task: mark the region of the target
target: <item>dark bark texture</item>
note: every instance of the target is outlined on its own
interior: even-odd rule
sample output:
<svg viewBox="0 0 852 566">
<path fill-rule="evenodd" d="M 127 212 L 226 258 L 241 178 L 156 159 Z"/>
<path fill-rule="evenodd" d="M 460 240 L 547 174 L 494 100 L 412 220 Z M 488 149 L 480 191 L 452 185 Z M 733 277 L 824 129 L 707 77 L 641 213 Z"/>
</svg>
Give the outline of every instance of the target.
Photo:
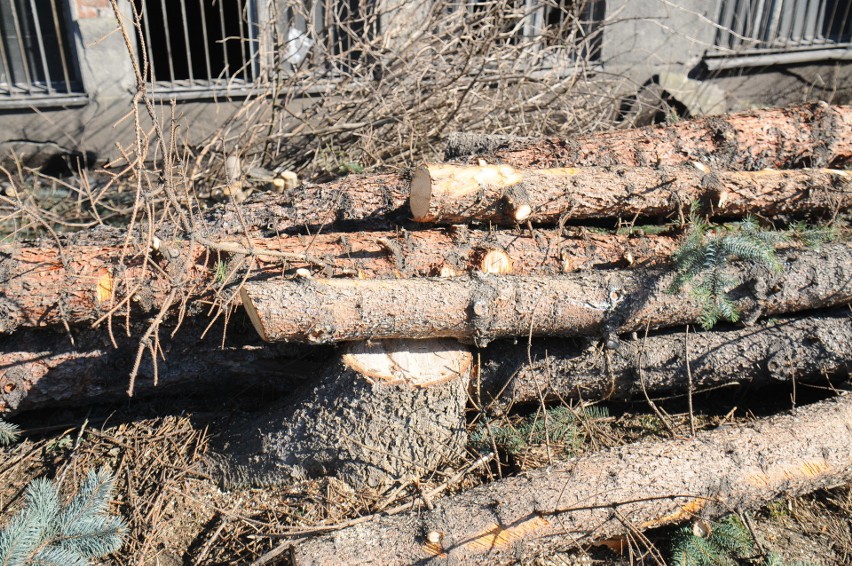
<svg viewBox="0 0 852 566">
<path fill-rule="evenodd" d="M 385 375 L 370 375 L 345 355 L 325 371 L 321 378 L 291 398 L 231 426 L 208 458 L 209 470 L 226 487 L 275 485 L 293 479 L 333 475 L 356 488 L 384 489 L 397 480 L 419 477 L 434 470 L 443 461 L 460 455 L 466 441 L 464 416 L 471 363 L 471 354 L 453 341 L 430 341 L 439 363 L 446 364 L 450 375 L 444 382 L 424 386 L 414 385 L 406 380 L 387 380 Z M 360 351 L 356 356 L 388 356 L 395 361 L 408 354 L 409 340 L 369 345 L 355 344 L 347 352 Z"/>
<path fill-rule="evenodd" d="M 383 517 L 294 544 L 292 554 L 299 565 L 328 564 L 417 564 L 435 560 L 442 564 L 499 564 L 531 561 L 546 549 L 566 548 L 621 534 L 690 519 L 698 515 L 710 518 L 736 510 L 760 506 L 783 494 L 794 496 L 852 480 L 852 452 L 848 448 L 852 430 L 852 395 L 846 395 L 751 424 L 700 433 L 694 438 L 629 445 L 570 460 L 482 486 L 436 501 L 433 509 L 417 509 L 400 515 Z M 430 543 L 426 538 L 430 534 L 440 542 Z"/>
<path fill-rule="evenodd" d="M 155 395 L 194 394 L 237 394 L 248 389 L 282 392 L 291 390 L 318 371 L 333 352 L 333 348 L 313 348 L 289 344 L 263 344 L 241 316 L 231 320 L 223 347 L 221 323 L 216 323 L 202 339 L 208 320 L 188 318 L 172 338 L 173 327 L 165 324 L 160 330 L 160 349 L 156 369 L 149 351 L 144 354 L 134 388 L 134 399 Z M 0 414 L 64 406 L 77 406 L 100 402 L 127 401 L 128 376 L 133 366 L 139 346 L 139 335 L 145 330 L 143 324 L 132 328 L 133 339 L 127 336 L 122 325 L 116 325 L 114 331 L 117 347 L 112 344 L 106 329 L 72 328 L 70 334 L 56 330 L 22 330 L 8 336 L 0 336 Z"/>
<path fill-rule="evenodd" d="M 541 399 L 628 400 L 642 399 L 645 391 L 652 397 L 686 393 L 689 381 L 688 362 L 696 394 L 723 385 L 741 384 L 755 387 L 793 381 L 827 386 L 848 378 L 852 369 L 852 322 L 848 311 L 838 311 L 829 314 L 769 321 L 748 328 L 706 331 L 676 332 L 617 341 L 609 345 L 596 342 L 583 344 L 570 340 L 535 340 L 529 350 L 525 342 L 515 345 L 496 342 L 480 352 L 480 384 L 471 390 L 481 394 L 480 403 L 495 402 L 504 406 L 516 403 L 538 403 Z"/>
</svg>

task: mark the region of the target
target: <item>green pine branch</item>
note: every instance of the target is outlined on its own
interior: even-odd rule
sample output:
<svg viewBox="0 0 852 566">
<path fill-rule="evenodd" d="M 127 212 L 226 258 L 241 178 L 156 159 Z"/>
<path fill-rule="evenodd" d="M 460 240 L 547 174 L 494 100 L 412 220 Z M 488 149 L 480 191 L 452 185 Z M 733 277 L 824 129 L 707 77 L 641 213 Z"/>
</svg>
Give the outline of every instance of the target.
<svg viewBox="0 0 852 566">
<path fill-rule="evenodd" d="M 17 441 L 19 437 L 20 433 L 19 427 L 16 425 L 0 419 L 0 446 L 7 446 Z"/>
<path fill-rule="evenodd" d="M 24 509 L 14 516 L 0 533 L 0 566 L 14 566 L 27 564 L 59 566 L 87 566 L 91 559 L 105 556 L 114 552 L 120 548 L 126 528 L 123 518 L 108 514 L 109 500 L 113 485 L 113 476 L 107 468 L 90 471 L 75 495 L 66 505 L 62 505 L 57 487 L 52 481 L 42 478 L 34 479 L 26 489 Z"/>
<path fill-rule="evenodd" d="M 669 292 L 678 293 L 689 283 L 691 295 L 699 300 L 703 308 L 699 322 L 707 330 L 722 320 L 737 322 L 740 317 L 735 304 L 727 295 L 728 291 L 740 282 L 731 276 L 728 269 L 731 261 L 738 259 L 764 266 L 776 273 L 783 269 L 775 250 L 777 245 L 786 240 L 786 234 L 762 229 L 754 218 L 748 217 L 734 227 L 726 229 L 719 227 L 712 229 L 705 219 L 692 213 L 686 239 L 674 255 L 675 276 Z"/>
</svg>

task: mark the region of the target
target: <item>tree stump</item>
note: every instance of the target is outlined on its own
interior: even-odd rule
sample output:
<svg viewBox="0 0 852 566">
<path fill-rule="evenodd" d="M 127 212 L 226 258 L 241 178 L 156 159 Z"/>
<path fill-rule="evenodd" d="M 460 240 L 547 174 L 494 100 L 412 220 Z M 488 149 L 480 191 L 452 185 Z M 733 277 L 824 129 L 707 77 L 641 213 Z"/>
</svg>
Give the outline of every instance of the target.
<svg viewBox="0 0 852 566">
<path fill-rule="evenodd" d="M 435 470 L 444 461 L 460 453 L 466 442 L 464 412 L 472 360 L 472 354 L 455 340 L 394 340 L 354 343 L 325 371 L 318 381 L 299 393 L 295 399 L 287 399 L 232 426 L 208 457 L 210 471 L 226 487 L 261 486 L 333 474 L 356 489 L 370 488 L 381 490 L 398 481 L 421 476 Z"/>
</svg>

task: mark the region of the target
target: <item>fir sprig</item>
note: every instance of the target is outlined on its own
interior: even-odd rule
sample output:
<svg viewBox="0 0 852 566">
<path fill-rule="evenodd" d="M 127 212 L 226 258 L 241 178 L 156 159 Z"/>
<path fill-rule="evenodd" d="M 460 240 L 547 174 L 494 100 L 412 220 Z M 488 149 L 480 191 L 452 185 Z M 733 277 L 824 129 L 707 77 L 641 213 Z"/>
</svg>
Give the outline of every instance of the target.
<svg viewBox="0 0 852 566">
<path fill-rule="evenodd" d="M 27 488 L 25 495 L 25 507 L 14 517 L 0 533 L 0 566 L 14 566 L 27 564 L 59 566 L 87 566 L 90 559 L 105 556 L 120 548 L 126 526 L 121 517 L 108 514 L 108 506 L 114 478 L 108 469 L 102 468 L 96 471 L 90 471 L 75 495 L 67 505 L 62 506 L 56 485 L 47 479 L 39 478 L 32 481 Z"/>
<path fill-rule="evenodd" d="M 671 562 L 679 566 L 705 566 L 734 565 L 739 564 L 738 560 L 747 556 L 753 551 L 754 543 L 749 531 L 736 515 L 730 515 L 720 521 L 712 524 L 712 529 L 709 535 L 705 537 L 695 535 L 691 527 L 683 527 L 672 537 Z"/>
<path fill-rule="evenodd" d="M 18 426 L 12 423 L 0 419 L 0 446 L 7 446 L 17 441 L 20 435 L 20 431 Z"/>
<path fill-rule="evenodd" d="M 674 255 L 676 274 L 669 290 L 673 293 L 680 292 L 685 284 L 690 283 L 691 294 L 703 305 L 699 323 L 707 330 L 721 320 L 736 322 L 741 318 L 735 304 L 726 293 L 740 282 L 728 272 L 727 267 L 733 259 L 741 259 L 765 266 L 774 272 L 780 272 L 782 268 L 775 251 L 775 246 L 785 240 L 784 234 L 762 229 L 754 218 L 747 218 L 731 229 L 713 229 L 705 219 L 693 213 L 687 238 Z"/>
<path fill-rule="evenodd" d="M 539 413 L 525 419 L 517 425 L 491 426 L 480 425 L 471 436 L 473 443 L 482 447 L 490 446 L 492 442 L 509 454 L 516 455 L 529 446 L 543 444 L 549 442 L 566 444 L 566 450 L 573 450 L 582 442 L 584 432 L 578 420 L 578 413 L 561 406 L 547 410 L 546 416 Z M 605 418 L 609 415 L 605 407 L 590 406 L 579 409 L 579 414 L 592 420 Z"/>
</svg>

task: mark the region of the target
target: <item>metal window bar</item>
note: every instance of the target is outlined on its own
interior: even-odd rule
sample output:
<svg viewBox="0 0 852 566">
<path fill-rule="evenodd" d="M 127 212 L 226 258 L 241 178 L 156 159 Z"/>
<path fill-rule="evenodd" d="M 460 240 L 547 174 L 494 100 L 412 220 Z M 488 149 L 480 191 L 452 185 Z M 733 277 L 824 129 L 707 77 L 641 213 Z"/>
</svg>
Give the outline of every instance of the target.
<svg viewBox="0 0 852 566">
<path fill-rule="evenodd" d="M 719 9 L 718 28 L 714 44 L 719 50 L 741 53 L 759 53 L 783 51 L 852 47 L 852 0 L 721 0 Z"/>
<path fill-rule="evenodd" d="M 510 1 L 503 6 L 517 11 L 521 20 L 520 24 L 512 28 L 518 32 L 510 41 L 514 44 L 529 44 L 528 49 L 538 50 L 545 46 L 563 48 L 563 54 L 567 54 L 572 62 L 582 58 L 591 61 L 599 61 L 601 56 L 601 41 L 602 25 L 605 15 L 605 0 L 524 0 L 520 3 Z M 467 0 L 467 12 L 473 15 L 485 5 L 494 7 L 493 0 Z M 569 30 L 574 32 L 574 38 L 567 37 Z M 542 35 L 546 36 L 544 42 L 537 41 Z M 573 38 L 573 44 L 569 45 L 565 42 Z M 568 22 L 576 17 L 576 23 Z"/>
<path fill-rule="evenodd" d="M 15 102 L 26 102 L 36 100 L 75 97 L 82 95 L 82 86 L 75 58 L 72 54 L 67 29 L 66 16 L 60 0 L 0 0 L 0 107 Z"/>
<path fill-rule="evenodd" d="M 154 93 L 192 97 L 212 95 L 225 91 L 231 94 L 249 90 L 259 74 L 259 36 L 256 0 L 134 0 L 135 11 L 140 15 L 141 25 L 137 31 L 137 41 L 140 52 L 146 52 L 148 61 L 147 79 Z"/>
</svg>

